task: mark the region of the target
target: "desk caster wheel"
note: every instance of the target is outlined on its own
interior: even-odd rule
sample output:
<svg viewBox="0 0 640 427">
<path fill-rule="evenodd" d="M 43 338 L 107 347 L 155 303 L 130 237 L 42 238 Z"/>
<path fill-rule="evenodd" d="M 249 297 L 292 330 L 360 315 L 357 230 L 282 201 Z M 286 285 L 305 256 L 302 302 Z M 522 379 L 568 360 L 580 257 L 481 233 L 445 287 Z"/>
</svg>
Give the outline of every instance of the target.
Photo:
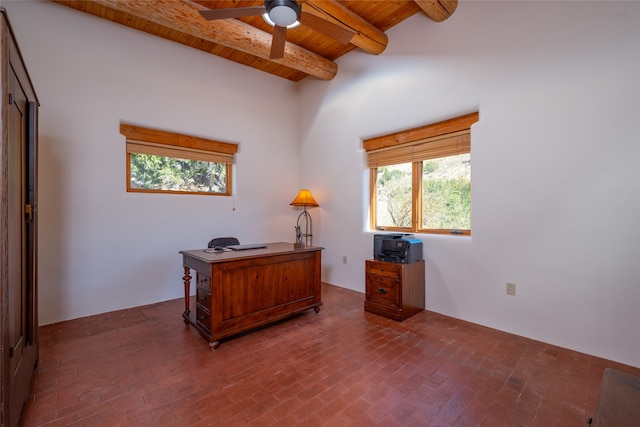
<svg viewBox="0 0 640 427">
<path fill-rule="evenodd" d="M 220 343 L 219 341 L 215 341 L 213 342 L 209 342 L 209 346 L 210 346 L 212 351 L 218 349 L 220 345 Z"/>
<path fill-rule="evenodd" d="M 319 313 L 320 311 L 320 307 L 314 307 L 314 309 L 315 313 Z"/>
</svg>

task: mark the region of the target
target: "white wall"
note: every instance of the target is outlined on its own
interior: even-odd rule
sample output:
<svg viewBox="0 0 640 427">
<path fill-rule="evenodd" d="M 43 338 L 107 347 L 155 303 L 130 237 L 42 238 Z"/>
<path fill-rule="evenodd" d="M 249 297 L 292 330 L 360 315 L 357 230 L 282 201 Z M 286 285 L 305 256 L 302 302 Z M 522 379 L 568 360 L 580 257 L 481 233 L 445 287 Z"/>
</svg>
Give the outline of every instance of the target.
<svg viewBox="0 0 640 427">
<path fill-rule="evenodd" d="M 211 237 L 232 235 L 244 242 L 293 241 L 296 209 L 288 205 L 298 191 L 296 115 L 296 84 L 253 69 L 49 2 L 3 1 L 40 100 L 39 255 L 40 324 L 49 323 L 183 296 L 181 259 L 178 250 L 205 247 Z M 125 138 L 119 134 L 120 121 L 181 133 L 237 143 L 235 197 L 136 194 L 125 192 Z"/>
<path fill-rule="evenodd" d="M 324 281 L 364 292 L 364 260 L 372 256 L 372 233 L 368 231 L 368 172 L 361 139 L 432 123 L 475 111 L 480 113 L 479 122 L 472 127 L 472 237 L 422 235 L 426 258 L 426 304 L 428 309 L 488 326 L 640 367 L 640 94 L 640 2 L 462 2 L 451 19 L 438 24 L 419 14 L 388 31 L 390 41 L 387 50 L 378 57 L 355 51 L 340 59 L 338 75 L 332 82 L 305 81 L 301 82 L 301 178 L 319 198 L 320 207 L 313 210 L 316 243 L 327 247 L 323 255 Z M 517 283 L 517 296 L 506 296 L 505 282 Z"/>
</svg>

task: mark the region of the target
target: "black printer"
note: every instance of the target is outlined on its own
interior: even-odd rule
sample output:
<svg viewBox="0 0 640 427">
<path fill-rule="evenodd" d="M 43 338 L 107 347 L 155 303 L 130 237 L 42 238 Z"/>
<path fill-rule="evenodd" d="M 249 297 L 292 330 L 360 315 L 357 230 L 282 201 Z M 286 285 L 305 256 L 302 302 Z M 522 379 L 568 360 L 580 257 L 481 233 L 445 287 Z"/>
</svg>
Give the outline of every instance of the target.
<svg viewBox="0 0 640 427">
<path fill-rule="evenodd" d="M 400 233 L 391 233 L 387 234 L 374 234 L 374 244 L 373 255 L 376 260 L 396 263 L 407 264 L 413 263 L 423 259 L 423 245 L 421 240 L 414 238 L 412 234 Z"/>
</svg>

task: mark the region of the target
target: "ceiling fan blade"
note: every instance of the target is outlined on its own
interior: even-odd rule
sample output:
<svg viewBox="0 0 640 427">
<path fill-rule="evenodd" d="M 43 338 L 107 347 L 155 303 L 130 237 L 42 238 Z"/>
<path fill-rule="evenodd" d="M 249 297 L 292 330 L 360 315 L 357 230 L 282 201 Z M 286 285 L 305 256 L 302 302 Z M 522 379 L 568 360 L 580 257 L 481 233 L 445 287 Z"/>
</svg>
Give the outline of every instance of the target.
<svg viewBox="0 0 640 427">
<path fill-rule="evenodd" d="M 301 11 L 300 23 L 324 34 L 343 44 L 348 44 L 352 39 L 355 34 L 355 32 L 328 21 L 309 12 Z"/>
<path fill-rule="evenodd" d="M 283 58 L 284 55 L 287 27 L 275 26 L 274 28 L 271 48 L 270 55 L 270 59 L 276 59 Z"/>
<path fill-rule="evenodd" d="M 199 12 L 205 19 L 210 20 L 244 17 L 245 16 L 255 16 L 262 15 L 266 10 L 264 6 L 258 6 L 254 7 L 246 7 L 234 8 L 216 9 L 200 10 Z"/>
</svg>

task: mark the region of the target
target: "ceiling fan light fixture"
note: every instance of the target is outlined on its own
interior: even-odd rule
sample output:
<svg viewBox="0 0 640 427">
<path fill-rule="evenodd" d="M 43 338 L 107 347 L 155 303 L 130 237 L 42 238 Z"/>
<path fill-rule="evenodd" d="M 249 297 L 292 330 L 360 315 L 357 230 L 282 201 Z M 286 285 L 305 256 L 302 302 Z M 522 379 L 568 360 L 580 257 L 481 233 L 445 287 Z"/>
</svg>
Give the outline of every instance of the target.
<svg viewBox="0 0 640 427">
<path fill-rule="evenodd" d="M 271 26 L 276 26 L 276 25 L 271 19 L 267 13 L 264 13 L 262 16 L 265 22 L 266 22 Z M 301 23 L 300 22 L 296 20 L 293 24 L 287 25 L 286 28 L 289 29 L 295 28 L 301 25 Z"/>
<path fill-rule="evenodd" d="M 301 11 L 300 5 L 294 0 L 269 0 L 265 2 L 265 6 L 266 12 L 263 17 L 267 23 L 271 25 L 289 28 L 293 28 L 299 25 L 298 19 L 299 19 Z"/>
</svg>

